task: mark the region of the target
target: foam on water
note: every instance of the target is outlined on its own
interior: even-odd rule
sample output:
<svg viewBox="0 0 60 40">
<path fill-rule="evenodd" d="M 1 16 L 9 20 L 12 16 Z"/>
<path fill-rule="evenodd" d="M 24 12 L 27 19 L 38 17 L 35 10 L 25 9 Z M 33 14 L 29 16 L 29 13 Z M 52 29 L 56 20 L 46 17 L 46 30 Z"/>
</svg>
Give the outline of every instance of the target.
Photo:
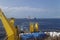
<svg viewBox="0 0 60 40">
<path fill-rule="evenodd" d="M 50 33 L 48 34 L 52 37 L 56 36 L 60 36 L 60 32 L 44 32 L 46 33 Z"/>
</svg>

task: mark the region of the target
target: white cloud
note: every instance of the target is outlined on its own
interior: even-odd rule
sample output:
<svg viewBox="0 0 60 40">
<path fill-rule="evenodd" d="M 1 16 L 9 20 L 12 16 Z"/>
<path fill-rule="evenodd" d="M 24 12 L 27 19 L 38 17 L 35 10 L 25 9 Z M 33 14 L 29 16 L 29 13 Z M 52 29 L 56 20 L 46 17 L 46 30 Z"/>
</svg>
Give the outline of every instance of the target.
<svg viewBox="0 0 60 40">
<path fill-rule="evenodd" d="M 47 18 L 53 17 L 57 17 L 59 14 L 57 15 L 53 14 L 57 12 L 57 11 L 60 13 L 60 11 L 59 12 L 60 9 L 59 10 L 50 9 L 46 8 L 48 9 L 38 8 L 26 7 L 10 7 L 0 6 L 1 10 L 2 8 L 4 12 L 7 16 L 8 17 L 15 17 L 19 18 L 20 17 L 24 17 L 28 16 L 39 17 L 43 18 L 44 16 L 44 18 L 49 17 Z"/>
<path fill-rule="evenodd" d="M 1 8 L 5 11 L 28 11 L 32 12 L 30 11 L 35 12 L 43 12 L 47 11 L 47 9 L 37 8 L 25 7 L 8 7 L 0 6 L 0 8 Z"/>
<path fill-rule="evenodd" d="M 32 16 L 36 16 L 36 13 L 38 16 L 40 12 L 46 12 L 47 10 L 46 9 L 38 8 L 26 7 L 10 7 L 0 6 L 0 7 L 3 11 L 7 17 L 19 17 Z"/>
</svg>

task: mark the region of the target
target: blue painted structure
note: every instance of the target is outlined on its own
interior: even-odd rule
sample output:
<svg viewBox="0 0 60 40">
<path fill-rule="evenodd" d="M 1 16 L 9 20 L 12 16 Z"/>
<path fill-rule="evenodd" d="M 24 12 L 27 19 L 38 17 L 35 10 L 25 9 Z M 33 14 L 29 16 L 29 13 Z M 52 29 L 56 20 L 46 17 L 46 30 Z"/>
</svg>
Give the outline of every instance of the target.
<svg viewBox="0 0 60 40">
<path fill-rule="evenodd" d="M 35 32 L 37 33 L 25 34 L 21 35 L 21 40 L 28 40 L 39 39 L 43 38 L 47 35 L 43 32 Z"/>
</svg>

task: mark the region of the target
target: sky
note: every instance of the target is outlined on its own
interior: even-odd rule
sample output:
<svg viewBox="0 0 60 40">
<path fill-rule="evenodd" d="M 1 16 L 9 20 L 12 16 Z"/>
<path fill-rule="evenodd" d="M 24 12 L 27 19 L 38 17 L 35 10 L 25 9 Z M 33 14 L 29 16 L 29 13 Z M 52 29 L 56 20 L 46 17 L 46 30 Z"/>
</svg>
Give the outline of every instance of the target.
<svg viewBox="0 0 60 40">
<path fill-rule="evenodd" d="M 0 0 L 0 7 L 3 11 L 5 15 L 9 18 L 11 17 L 18 18 L 28 18 L 29 15 L 31 18 L 37 17 L 35 18 L 60 18 L 60 0 Z"/>
</svg>

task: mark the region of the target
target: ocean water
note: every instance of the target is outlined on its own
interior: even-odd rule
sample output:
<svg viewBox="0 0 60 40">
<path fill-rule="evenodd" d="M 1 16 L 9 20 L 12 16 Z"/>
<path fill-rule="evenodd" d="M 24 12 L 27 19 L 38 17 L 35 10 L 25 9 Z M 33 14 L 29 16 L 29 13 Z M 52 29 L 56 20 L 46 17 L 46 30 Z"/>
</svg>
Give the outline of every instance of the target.
<svg viewBox="0 0 60 40">
<path fill-rule="evenodd" d="M 29 31 L 29 24 L 30 22 L 34 23 L 38 22 L 39 26 L 39 30 L 44 32 L 45 31 L 60 31 L 60 19 L 28 19 L 24 18 L 26 19 L 16 19 L 15 22 L 15 26 L 18 25 L 19 29 L 21 29 L 22 31 L 22 29 L 26 31 Z M 2 22 L 0 22 L 0 40 L 2 40 L 6 37 L 5 33 L 6 34 L 2 24 Z M 7 30 L 8 30 L 8 29 L 7 28 Z"/>
</svg>

